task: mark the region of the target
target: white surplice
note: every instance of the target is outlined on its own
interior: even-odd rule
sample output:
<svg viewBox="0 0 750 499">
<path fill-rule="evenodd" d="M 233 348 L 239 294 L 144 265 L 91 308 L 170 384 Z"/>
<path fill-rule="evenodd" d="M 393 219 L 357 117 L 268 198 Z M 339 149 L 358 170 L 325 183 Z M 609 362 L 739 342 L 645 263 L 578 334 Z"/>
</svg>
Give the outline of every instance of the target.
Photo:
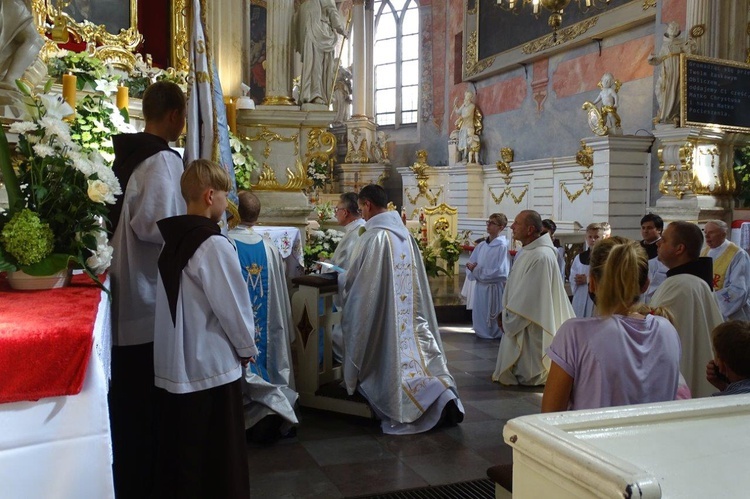
<svg viewBox="0 0 750 499">
<path fill-rule="evenodd" d="M 516 261 L 509 275 L 504 295 L 503 326 L 504 333 L 500 346 L 495 370 L 491 379 L 507 385 L 540 385 L 546 382 L 550 366 L 550 360 L 545 353 L 558 329 L 567 319 L 575 317 L 574 313 L 563 284 L 557 260 L 557 251 L 547 233 L 523 247 L 523 257 Z"/>
<path fill-rule="evenodd" d="M 723 322 L 722 314 L 708 285 L 701 278 L 688 274 L 679 274 L 667 278 L 659 287 L 651 300 L 650 306 L 668 308 L 674 316 L 676 328 L 680 337 L 682 348 L 682 353 L 680 365 L 681 371 L 694 397 L 709 396 L 717 390 L 706 380 L 705 366 L 713 357 L 710 334 L 714 327 Z"/>
<path fill-rule="evenodd" d="M 476 283 L 473 291 L 472 316 L 473 328 L 478 338 L 497 339 L 501 337 L 502 333 L 497 321 L 498 314 L 502 312 L 502 302 L 505 285 L 510 268 L 507 240 L 505 236 L 501 235 L 490 241 L 483 241 L 475 248 L 470 257 L 469 262 L 478 264 L 473 271 L 467 270 L 466 275 L 467 281 Z"/>
<path fill-rule="evenodd" d="M 594 313 L 595 306 L 589 294 L 588 280 L 590 265 L 581 263 L 580 253 L 575 258 L 571 265 L 570 280 L 569 280 L 572 293 L 573 293 L 572 304 L 575 315 L 579 318 L 592 317 Z M 586 281 L 582 284 L 577 284 L 574 277 L 579 274 L 586 275 Z"/>
</svg>

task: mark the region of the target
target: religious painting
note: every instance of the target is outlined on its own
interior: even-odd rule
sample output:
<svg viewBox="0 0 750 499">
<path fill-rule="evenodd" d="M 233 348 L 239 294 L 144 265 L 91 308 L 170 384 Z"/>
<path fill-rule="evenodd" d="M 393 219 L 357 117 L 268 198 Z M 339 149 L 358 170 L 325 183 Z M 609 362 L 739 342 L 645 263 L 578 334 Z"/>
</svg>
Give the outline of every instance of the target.
<svg viewBox="0 0 750 499">
<path fill-rule="evenodd" d="M 102 25 L 106 27 L 107 32 L 114 34 L 131 27 L 131 7 L 129 1 L 113 0 L 70 0 L 67 2 L 62 2 L 64 6 L 63 11 L 72 17 L 76 22 L 81 23 L 88 21 L 96 25 Z"/>
<path fill-rule="evenodd" d="M 267 14 L 266 1 L 253 0 L 250 6 L 250 42 L 249 53 L 250 75 L 250 95 L 256 105 L 262 104 L 265 97 L 266 89 L 266 40 Z"/>
<path fill-rule="evenodd" d="M 574 1 L 564 11 L 561 25 L 554 34 L 546 21 L 551 13 L 542 7 L 538 16 L 534 16 L 530 5 L 525 5 L 515 13 L 502 9 L 495 0 L 468 0 L 465 4 L 463 80 L 476 81 L 539 59 L 540 55 L 549 55 L 611 35 L 628 27 L 653 21 L 656 14 L 655 3 L 641 0 L 611 0 L 605 9 L 580 10 Z"/>
</svg>

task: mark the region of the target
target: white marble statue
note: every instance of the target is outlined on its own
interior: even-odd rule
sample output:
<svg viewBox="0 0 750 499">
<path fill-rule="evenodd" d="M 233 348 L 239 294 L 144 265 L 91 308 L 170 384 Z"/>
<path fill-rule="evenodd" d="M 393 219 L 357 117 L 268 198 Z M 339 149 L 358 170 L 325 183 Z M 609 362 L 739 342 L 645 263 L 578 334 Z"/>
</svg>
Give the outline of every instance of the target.
<svg viewBox="0 0 750 499">
<path fill-rule="evenodd" d="M 655 123 L 678 124 L 680 111 L 680 53 L 693 54 L 696 45 L 693 39 L 682 37 L 679 23 L 673 21 L 668 24 L 658 54 L 651 54 L 648 59 L 649 64 L 659 66 L 655 91 L 659 109 L 654 121 Z"/>
<path fill-rule="evenodd" d="M 341 124 L 350 118 L 350 105 L 352 101 L 352 74 L 350 70 L 341 66 L 338 71 L 334 88 L 332 99 L 333 105 L 333 109 L 336 113 L 333 124 Z"/>
<path fill-rule="evenodd" d="M 466 91 L 464 95 L 464 100 L 461 106 L 457 106 L 457 99 L 454 100 L 453 113 L 458 115 L 455 124 L 455 129 L 451 134 L 451 138 L 457 139 L 457 148 L 461 161 L 465 162 L 474 163 L 478 162 L 478 152 L 480 147 L 479 138 L 482 128 L 482 116 L 474 101 L 476 95 L 470 91 Z"/>
<path fill-rule="evenodd" d="M 16 91 L 15 80 L 23 77 L 28 68 L 36 63 L 39 52 L 44 44 L 44 40 L 37 31 L 32 18 L 30 0 L 0 0 L 0 92 L 4 90 Z"/>
<path fill-rule="evenodd" d="M 334 0 L 304 0 L 300 5 L 295 18 L 296 50 L 301 54 L 302 64 L 302 73 L 300 83 L 300 102 L 328 105 L 333 88 L 337 59 L 335 51 L 337 43 L 337 33 L 346 36 L 343 22 Z"/>
<path fill-rule="evenodd" d="M 389 156 L 387 143 L 390 136 L 381 130 L 377 132 L 375 143 L 371 147 L 371 155 L 377 163 L 385 165 L 390 165 L 391 163 Z"/>
</svg>

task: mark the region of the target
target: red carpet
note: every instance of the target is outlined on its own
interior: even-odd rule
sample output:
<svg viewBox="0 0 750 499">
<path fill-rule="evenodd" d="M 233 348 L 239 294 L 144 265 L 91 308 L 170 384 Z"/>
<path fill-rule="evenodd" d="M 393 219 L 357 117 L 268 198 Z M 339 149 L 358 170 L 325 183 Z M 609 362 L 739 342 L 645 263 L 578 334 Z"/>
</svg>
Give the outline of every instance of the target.
<svg viewBox="0 0 750 499">
<path fill-rule="evenodd" d="M 101 290 L 85 274 L 72 277 L 70 286 L 66 288 L 41 291 L 17 291 L 11 290 L 4 276 L 0 276 L 0 403 L 39 399 L 45 397 L 77 394 L 81 390 L 93 342 L 93 329 L 101 294 Z"/>
</svg>

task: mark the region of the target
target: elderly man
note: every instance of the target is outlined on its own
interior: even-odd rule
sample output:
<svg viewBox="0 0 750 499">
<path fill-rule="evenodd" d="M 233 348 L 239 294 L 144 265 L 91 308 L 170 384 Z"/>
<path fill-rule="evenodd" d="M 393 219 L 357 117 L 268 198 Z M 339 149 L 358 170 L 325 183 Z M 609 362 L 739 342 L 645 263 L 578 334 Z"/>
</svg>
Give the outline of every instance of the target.
<svg viewBox="0 0 750 499">
<path fill-rule="evenodd" d="M 426 273 L 417 245 L 396 211 L 387 211 L 387 195 L 382 187 L 370 183 L 359 192 L 359 206 L 367 222 L 346 276 L 342 325 L 345 346 L 344 379 L 349 395 L 357 390 L 365 397 L 382 422 L 382 432 L 389 434 L 410 434 L 423 432 L 442 424 L 453 425 L 463 420 L 463 407 L 458 397 L 455 381 L 448 371 Z"/>
<path fill-rule="evenodd" d="M 681 340 L 682 352 L 680 366 L 681 371 L 694 396 L 710 396 L 715 390 L 705 377 L 705 366 L 713 357 L 710 336 L 712 329 L 724 321 L 711 289 L 713 276 L 711 259 L 700 257 L 700 253 L 703 242 L 703 234 L 698 226 L 689 222 L 677 221 L 669 224 L 658 243 L 658 258 L 668 269 L 666 280 L 658 288 L 651 301 L 652 306 L 669 308 L 675 319 L 675 325 Z"/>
<path fill-rule="evenodd" d="M 353 252 L 360 235 L 360 228 L 364 226 L 365 222 L 361 217 L 358 205 L 358 195 L 353 192 L 340 194 L 340 199 L 335 209 L 335 217 L 339 225 L 344 227 L 345 235 L 339 243 L 331 259 L 334 264 L 344 269 L 348 269 Z"/>
<path fill-rule="evenodd" d="M 710 220 L 704 225 L 704 230 L 706 246 L 700 256 L 709 256 L 713 261 L 713 288 L 720 309 L 725 320 L 750 320 L 750 256 L 741 248 L 727 239 L 728 227 L 726 223 L 720 220 Z"/>
<path fill-rule="evenodd" d="M 548 233 L 542 235 L 542 219 L 536 211 L 524 210 L 517 215 L 511 227 L 514 238 L 523 244 L 523 252 L 510 271 L 503 299 L 502 325 L 504 333 L 500 346 L 493 380 L 505 385 L 542 385 L 546 382 L 551 364 L 546 352 L 558 328 L 568 319 L 576 317 L 566 293 L 557 261 L 557 252 Z"/>
</svg>

